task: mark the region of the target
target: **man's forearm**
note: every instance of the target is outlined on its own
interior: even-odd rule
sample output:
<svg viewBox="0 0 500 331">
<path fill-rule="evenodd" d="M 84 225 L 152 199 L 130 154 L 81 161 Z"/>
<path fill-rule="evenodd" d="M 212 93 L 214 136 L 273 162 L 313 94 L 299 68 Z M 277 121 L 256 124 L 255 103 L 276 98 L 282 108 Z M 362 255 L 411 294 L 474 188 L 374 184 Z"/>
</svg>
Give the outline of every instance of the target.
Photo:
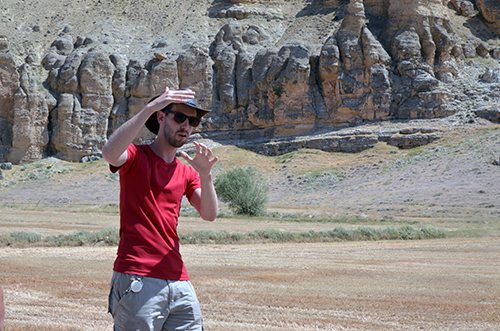
<svg viewBox="0 0 500 331">
<path fill-rule="evenodd" d="M 102 153 L 104 159 L 112 165 L 118 166 L 122 165 L 125 160 L 121 159 L 128 146 L 130 145 L 137 136 L 152 112 L 145 107 L 144 109 L 120 127 L 112 134 L 107 143 L 103 146 Z"/>
<path fill-rule="evenodd" d="M 201 187 L 201 202 L 199 214 L 200 213 L 201 218 L 207 221 L 211 221 L 215 220 L 218 214 L 218 202 L 216 192 L 213 183 L 211 174 L 207 175 L 209 176 L 204 177 L 200 177 Z"/>
</svg>

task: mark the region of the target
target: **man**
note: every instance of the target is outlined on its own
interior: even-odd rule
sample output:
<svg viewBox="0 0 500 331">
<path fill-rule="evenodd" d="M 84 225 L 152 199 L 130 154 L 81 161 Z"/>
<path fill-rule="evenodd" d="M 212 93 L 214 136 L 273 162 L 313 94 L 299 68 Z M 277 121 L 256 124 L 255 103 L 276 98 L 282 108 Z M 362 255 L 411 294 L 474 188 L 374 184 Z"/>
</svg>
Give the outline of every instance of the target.
<svg viewBox="0 0 500 331">
<path fill-rule="evenodd" d="M 182 164 L 176 157 L 177 149 L 186 143 L 194 127 L 198 125 L 202 116 L 209 111 L 199 108 L 194 100 L 194 92 L 190 90 L 171 90 L 167 87 L 163 94 L 153 99 L 137 114 L 118 129 L 102 149 L 103 158 L 110 164 L 110 171 L 120 173 L 120 241 L 114 266 L 109 299 L 109 311 L 114 317 L 114 330 L 156 330 L 202 330 L 202 318 L 199 304 L 179 251 L 179 239 L 177 235 L 177 223 L 182 197 L 185 195 L 204 220 L 213 221 L 218 213 L 217 197 L 212 181 L 211 168 L 218 160 L 205 145 L 195 142 L 196 154 L 193 159 L 184 152 L 180 154 L 192 167 Z M 132 144 L 144 124 L 148 129 L 157 135 L 153 143 L 140 146 Z"/>
</svg>

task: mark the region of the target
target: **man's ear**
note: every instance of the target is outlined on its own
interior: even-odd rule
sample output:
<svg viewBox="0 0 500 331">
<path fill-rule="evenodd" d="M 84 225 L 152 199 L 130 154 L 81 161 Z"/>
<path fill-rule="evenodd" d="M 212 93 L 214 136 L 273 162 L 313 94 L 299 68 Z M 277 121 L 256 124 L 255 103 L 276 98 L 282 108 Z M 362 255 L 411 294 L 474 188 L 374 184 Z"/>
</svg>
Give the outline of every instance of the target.
<svg viewBox="0 0 500 331">
<path fill-rule="evenodd" d="M 165 119 L 166 114 L 162 111 L 157 111 L 156 117 L 157 116 L 158 123 L 162 123 Z"/>
</svg>

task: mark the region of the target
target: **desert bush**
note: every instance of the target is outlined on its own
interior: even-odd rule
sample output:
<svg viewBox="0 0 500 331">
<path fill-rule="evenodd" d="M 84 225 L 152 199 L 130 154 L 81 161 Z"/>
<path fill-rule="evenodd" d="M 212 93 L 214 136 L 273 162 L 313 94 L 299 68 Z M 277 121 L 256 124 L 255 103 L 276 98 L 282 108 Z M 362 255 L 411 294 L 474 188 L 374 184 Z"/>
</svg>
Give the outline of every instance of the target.
<svg viewBox="0 0 500 331">
<path fill-rule="evenodd" d="M 332 237 L 336 238 L 343 241 L 347 241 L 352 240 L 353 236 L 353 232 L 342 227 L 336 227 L 332 232 Z"/>
<path fill-rule="evenodd" d="M 198 230 L 193 233 L 193 236 L 202 239 L 200 240 L 216 241 L 225 240 L 229 238 L 230 238 L 230 233 L 227 231 L 207 230 Z"/>
<path fill-rule="evenodd" d="M 108 245 L 118 245 L 119 241 L 119 232 L 118 228 L 114 227 L 108 227 L 104 229 L 96 232 L 93 232 L 93 235 L 92 242 L 96 244 L 102 242 Z"/>
<path fill-rule="evenodd" d="M 35 243 L 41 240 L 42 236 L 39 234 L 34 233 L 30 232 L 21 231 L 19 232 L 13 232 L 9 235 L 13 240 L 14 243 L 28 243 L 30 244 Z"/>
<path fill-rule="evenodd" d="M 392 228 L 378 229 L 370 227 L 360 227 L 354 230 L 348 230 L 342 227 L 337 227 L 333 230 L 323 231 L 316 231 L 312 230 L 304 232 L 295 232 L 283 231 L 276 229 L 258 229 L 243 233 L 231 233 L 226 231 L 204 230 L 195 231 L 189 234 L 184 234 L 180 235 L 181 243 L 188 244 L 205 244 L 209 243 L 224 244 L 229 244 L 263 242 L 281 243 L 284 242 L 311 242 L 354 241 L 369 240 L 373 241 L 380 240 L 410 240 L 440 238 L 445 238 L 445 233 L 432 227 L 427 227 L 417 230 L 407 226 L 397 228 Z"/>
<path fill-rule="evenodd" d="M 363 240 L 378 240 L 379 238 L 380 230 L 377 230 L 371 227 L 361 227 L 357 229 L 356 234 Z"/>
<path fill-rule="evenodd" d="M 400 228 L 399 229 L 401 239 L 406 240 L 420 239 L 420 235 L 419 231 L 416 231 L 413 227 L 409 226 L 404 226 Z"/>
<path fill-rule="evenodd" d="M 232 243 L 237 242 L 241 240 L 241 234 L 237 233 L 229 233 L 228 231 L 206 230 L 197 230 L 190 234 L 179 234 L 180 241 L 186 244 L 194 244 L 217 243 Z"/>
<path fill-rule="evenodd" d="M 11 245 L 9 244 L 13 241 L 12 240 L 10 237 L 11 236 L 5 235 L 0 235 L 0 245 L 2 246 Z"/>
<path fill-rule="evenodd" d="M 99 231 L 95 231 L 91 232 L 87 230 L 81 230 L 71 234 L 66 235 L 62 234 L 57 236 L 50 236 L 45 239 L 46 244 L 50 246 L 83 246 L 96 245 L 103 244 L 112 246 L 114 245 L 118 245 L 119 241 L 119 230 L 115 227 L 109 227 Z"/>
<path fill-rule="evenodd" d="M 420 237 L 423 239 L 441 238 L 445 238 L 446 236 L 445 232 L 441 230 L 439 230 L 435 228 L 431 225 L 426 225 L 424 228 L 420 229 L 421 235 Z"/>
<path fill-rule="evenodd" d="M 234 169 L 226 172 L 217 177 L 214 184 L 217 194 L 222 201 L 228 203 L 230 208 L 234 210 L 236 214 L 255 215 L 259 215 L 264 213 L 264 207 L 268 200 L 267 194 L 268 190 L 267 186 L 253 167 L 248 167 L 244 168 L 236 167 Z"/>
<path fill-rule="evenodd" d="M 263 230 L 253 230 L 248 233 L 248 237 L 251 239 L 256 240 L 265 240 L 275 242 L 287 242 L 291 241 L 295 238 L 294 233 L 288 232 L 283 231 L 275 229 L 265 229 Z"/>
<path fill-rule="evenodd" d="M 87 230 L 82 230 L 75 232 L 75 233 L 64 236 L 69 246 L 82 246 L 90 243 L 91 241 L 91 232 Z"/>
<path fill-rule="evenodd" d="M 380 238 L 384 240 L 396 240 L 401 239 L 400 231 L 398 229 L 394 228 L 387 228 L 382 231 Z"/>
<path fill-rule="evenodd" d="M 18 232 L 13 232 L 8 235 L 0 235 L 0 246 L 8 246 L 15 245 L 20 246 L 37 244 L 42 240 L 42 235 L 30 232 L 20 231 Z"/>
<path fill-rule="evenodd" d="M 326 231 L 317 231 L 311 230 L 303 232 L 293 232 L 274 229 L 258 229 L 243 233 L 239 232 L 230 232 L 223 230 L 198 230 L 191 233 L 180 233 L 179 237 L 182 244 L 234 244 L 257 243 L 312 242 L 350 241 L 373 240 L 411 240 L 441 238 L 447 237 L 445 232 L 429 225 L 419 229 L 415 229 L 410 226 L 405 226 L 397 228 L 392 227 L 381 229 L 369 227 L 360 227 L 354 230 L 350 230 L 340 227 Z M 14 232 L 9 235 L 0 235 L 0 246 L 55 246 L 59 247 L 66 246 L 90 246 L 101 245 L 116 246 L 119 242 L 119 230 L 115 227 L 110 227 L 99 231 L 92 231 L 83 230 L 70 234 L 63 234 L 56 236 L 50 236 L 44 239 L 40 234 L 25 232 Z"/>
</svg>

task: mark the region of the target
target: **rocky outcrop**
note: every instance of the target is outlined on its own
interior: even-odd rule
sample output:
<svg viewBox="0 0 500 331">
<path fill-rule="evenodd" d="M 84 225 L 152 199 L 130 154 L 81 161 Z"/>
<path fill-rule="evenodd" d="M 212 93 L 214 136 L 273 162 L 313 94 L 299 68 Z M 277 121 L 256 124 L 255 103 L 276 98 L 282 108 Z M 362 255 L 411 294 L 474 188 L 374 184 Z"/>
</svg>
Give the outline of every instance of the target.
<svg viewBox="0 0 500 331">
<path fill-rule="evenodd" d="M 112 53 L 110 59 L 114 67 L 114 70 L 112 80 L 112 93 L 114 101 L 113 107 L 112 107 L 108 121 L 107 136 L 109 136 L 113 133 L 115 129 L 119 127 L 125 123 L 127 119 L 128 100 L 126 96 L 127 68 L 123 58 L 120 54 Z"/>
<path fill-rule="evenodd" d="M 128 108 L 127 119 L 131 118 L 141 110 L 149 101 L 153 97 L 159 95 L 164 92 L 167 86 L 173 89 L 179 88 L 178 68 L 176 58 L 171 56 L 159 59 L 155 57 L 149 58 L 144 61 L 144 59 L 131 60 L 129 64 L 127 76 L 129 80 L 128 82 L 130 86 L 126 93 L 128 97 Z M 140 136 L 140 140 L 150 139 L 154 136 L 144 128 Z"/>
<path fill-rule="evenodd" d="M 80 50 L 74 50 L 63 59 L 56 50 L 66 53 L 70 51 L 70 45 L 65 45 L 63 49 L 57 42 L 52 54 L 45 58 L 44 62 L 49 71 L 49 82 L 54 91 L 58 93 L 58 104 L 50 113 L 52 130 L 51 134 L 50 149 L 55 156 L 69 160 L 80 160 L 82 157 L 98 153 L 107 139 L 108 121 L 114 102 L 112 82 L 115 68 L 109 57 L 105 54 L 95 51 L 89 51 L 83 55 Z"/>
<path fill-rule="evenodd" d="M 189 88 L 196 92 L 196 98 L 199 105 L 203 108 L 210 109 L 213 104 L 213 61 L 209 54 L 209 49 L 197 45 L 193 45 L 177 58 L 177 71 L 179 83 L 179 88 Z"/>
<path fill-rule="evenodd" d="M 490 106 L 485 106 L 475 110 L 474 113 L 477 116 L 496 123 L 500 123 L 500 107 L 497 105 L 488 105 Z"/>
<path fill-rule="evenodd" d="M 316 149 L 329 152 L 335 152 L 354 153 L 363 151 L 372 148 L 379 142 L 387 142 L 387 144 L 403 149 L 409 149 L 429 144 L 436 140 L 441 138 L 442 134 L 440 129 L 433 127 L 422 127 L 410 125 L 402 129 L 392 128 L 377 128 L 345 129 L 330 133 L 321 133 L 314 135 L 307 135 L 290 139 L 273 139 L 265 141 L 250 142 L 243 144 L 236 142 L 231 142 L 234 144 L 261 154 L 274 156 L 281 155 L 302 149 Z"/>
<path fill-rule="evenodd" d="M 500 3 L 495 0 L 476 0 L 476 4 L 485 20 L 489 23 L 490 28 L 498 34 L 500 33 Z"/>
<path fill-rule="evenodd" d="M 12 144 L 9 153 L 6 158 L 12 162 L 18 164 L 24 162 L 32 162 L 40 159 L 47 155 L 46 149 L 49 142 L 48 131 L 48 122 L 49 104 L 53 104 L 54 101 L 51 95 L 46 96 L 38 90 L 38 86 L 35 76 L 30 70 L 29 65 L 25 64 L 20 68 L 20 86 L 17 92 L 14 96 L 14 103 L 11 114 L 11 136 Z"/>
<path fill-rule="evenodd" d="M 336 123 L 350 122 L 357 118 L 365 120 L 382 120 L 387 119 L 390 111 L 391 87 L 389 76 L 388 66 L 391 62 L 391 58 L 380 43 L 366 26 L 367 22 L 362 1 L 351 1 L 347 7 L 345 16 L 337 35 L 328 39 L 321 51 L 319 61 L 319 78 L 326 106 L 328 119 Z"/>
<path fill-rule="evenodd" d="M 12 145 L 12 109 L 14 105 L 14 96 L 19 88 L 19 76 L 13 56 L 9 51 L 7 38 L 4 36 L 0 36 L 0 161 L 4 161 Z"/>
<path fill-rule="evenodd" d="M 274 141 L 256 145 L 244 146 L 248 149 L 260 154 L 274 156 L 281 155 L 302 149 L 316 149 L 331 152 L 340 152 L 353 153 L 362 151 L 374 147 L 378 142 L 377 137 L 369 132 L 360 132 L 349 135 L 339 135 L 323 137 L 310 137 L 307 139 L 303 138 Z"/>
<path fill-rule="evenodd" d="M 278 127 L 288 125 L 307 126 L 309 130 L 313 127 L 315 120 L 315 114 L 312 87 L 310 83 L 310 76 L 311 70 L 308 50 L 301 44 L 287 44 L 279 50 L 273 49 L 267 49 L 260 52 L 256 55 L 252 72 L 253 79 L 248 110 L 249 121 L 257 127 Z"/>
<path fill-rule="evenodd" d="M 318 148 L 330 151 L 357 152 L 383 140 L 402 149 L 425 144 L 441 137 L 437 132 L 392 132 L 390 138 L 372 133 L 352 133 L 343 137 L 338 130 L 376 121 L 432 119 L 448 116 L 467 107 L 473 107 L 479 116 L 495 120 L 499 117 L 492 106 L 500 101 L 500 94 L 496 92 L 499 71 L 492 67 L 471 79 L 461 79 L 470 57 L 500 58 L 500 48 L 475 36 L 455 33 L 449 15 L 458 13 L 480 23 L 473 2 L 466 0 L 341 0 L 303 1 L 304 7 L 289 15 L 291 4 L 286 1 L 227 0 L 212 2 L 196 32 L 192 24 L 176 39 L 180 45 L 173 46 L 173 33 L 151 41 L 146 33 L 118 37 L 120 32 L 112 27 L 102 31 L 102 35 L 74 36 L 69 28 L 62 30 L 43 55 L 32 50 L 23 60 L 12 56 L 6 38 L 0 38 L 0 161 L 29 162 L 50 154 L 72 162 L 98 156 L 108 136 L 143 108 L 150 99 L 168 88 L 192 88 L 197 94 L 197 100 L 202 107 L 214 109 L 194 132 L 205 135 L 216 132 L 239 133 L 242 138 L 265 142 L 252 149 L 274 155 L 296 148 Z M 481 0 L 474 3 L 494 32 L 499 21 L 496 1 Z M 471 95 L 464 83 L 488 84 L 488 87 L 474 89 L 488 96 L 469 103 Z M 136 141 L 141 143 L 154 137 L 144 128 Z M 333 132 L 331 136 L 313 137 L 309 135 L 322 130 Z M 135 52 L 127 50 L 135 42 Z"/>
<path fill-rule="evenodd" d="M 244 19 L 252 17 L 261 17 L 267 19 L 282 19 L 281 6 L 284 2 L 284 0 L 266 0 L 262 1 L 254 0 L 230 0 L 226 1 L 220 1 L 220 3 L 209 10 L 210 16 L 221 18 L 227 18 Z"/>
<path fill-rule="evenodd" d="M 471 1 L 467 0 L 451 0 L 451 2 L 458 13 L 459 13 L 466 17 L 472 17 L 475 13 L 474 5 Z"/>
<path fill-rule="evenodd" d="M 390 137 L 387 142 L 389 145 L 396 146 L 402 149 L 408 149 L 417 147 L 431 143 L 436 140 L 441 138 L 441 134 L 438 130 L 434 129 L 428 129 L 413 128 L 402 130 L 395 134 Z"/>
</svg>

